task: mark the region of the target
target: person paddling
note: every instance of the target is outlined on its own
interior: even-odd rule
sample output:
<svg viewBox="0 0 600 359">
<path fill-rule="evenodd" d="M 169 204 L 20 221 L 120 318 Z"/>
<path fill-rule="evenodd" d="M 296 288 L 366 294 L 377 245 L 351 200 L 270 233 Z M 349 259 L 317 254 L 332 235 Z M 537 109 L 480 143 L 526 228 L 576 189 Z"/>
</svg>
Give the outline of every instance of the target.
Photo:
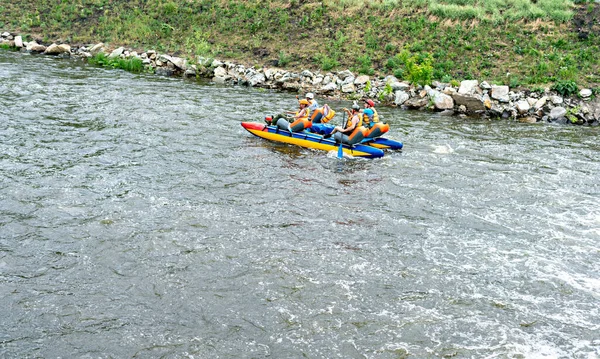
<svg viewBox="0 0 600 359">
<path fill-rule="evenodd" d="M 311 127 L 313 125 L 309 119 L 310 112 L 309 107 L 309 102 L 305 99 L 300 99 L 299 102 L 299 110 L 295 112 L 288 111 L 285 113 L 291 114 L 295 114 L 289 119 L 294 121 L 290 123 L 284 114 L 279 114 L 273 118 L 271 123 L 276 126 L 280 129 L 285 130 L 292 132 L 300 132 L 307 128 Z"/>
<path fill-rule="evenodd" d="M 351 145 L 355 144 L 361 141 L 364 137 L 366 130 L 363 126 L 362 115 L 359 104 L 354 103 L 351 110 L 344 108 L 343 110 L 348 114 L 348 118 L 344 127 L 340 126 L 336 126 L 330 134 L 323 136 L 325 138 L 330 138 L 333 134 L 335 141 Z"/>
</svg>

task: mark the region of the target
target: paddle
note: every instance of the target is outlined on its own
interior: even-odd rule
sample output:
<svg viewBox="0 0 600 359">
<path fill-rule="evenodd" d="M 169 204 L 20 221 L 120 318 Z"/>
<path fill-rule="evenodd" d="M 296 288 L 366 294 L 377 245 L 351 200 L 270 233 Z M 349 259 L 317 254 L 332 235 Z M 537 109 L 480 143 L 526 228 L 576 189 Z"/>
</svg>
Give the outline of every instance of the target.
<svg viewBox="0 0 600 359">
<path fill-rule="evenodd" d="M 343 158 L 343 144 L 341 140 L 342 138 L 342 136 L 340 136 L 340 145 L 339 145 L 337 157 L 340 159 Z M 342 124 L 342 128 L 345 130 L 347 122 L 346 120 L 342 119 L 343 123 Z"/>
</svg>

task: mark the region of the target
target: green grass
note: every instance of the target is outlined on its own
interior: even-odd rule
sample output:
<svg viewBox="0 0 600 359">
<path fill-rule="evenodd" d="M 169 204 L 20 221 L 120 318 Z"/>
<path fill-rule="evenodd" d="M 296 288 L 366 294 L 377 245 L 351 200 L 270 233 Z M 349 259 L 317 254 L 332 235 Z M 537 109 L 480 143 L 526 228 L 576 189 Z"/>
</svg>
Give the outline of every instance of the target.
<svg viewBox="0 0 600 359">
<path fill-rule="evenodd" d="M 600 4 L 588 1 L 548 0 L 379 0 L 249 0 L 243 1 L 221 0 L 140 0 L 122 1 L 100 0 L 14 0 L 1 4 L 0 24 L 4 24 L 2 29 L 24 34 L 50 42 L 61 39 L 75 45 L 103 42 L 115 47 L 124 46 L 140 51 L 151 49 L 193 59 L 197 56 L 229 59 L 249 65 L 270 66 L 276 61 L 287 68 L 331 71 L 347 69 L 370 75 L 394 74 L 409 81 L 411 74 L 405 63 L 394 58 L 405 50 L 418 59 L 431 58 L 431 80 L 475 78 L 501 84 L 524 86 L 551 84 L 558 81 L 574 81 L 580 86 L 599 87 L 600 83 L 600 31 L 595 24 L 587 38 L 580 38 L 573 23 L 576 16 L 599 17 Z M 428 79 L 429 68 L 421 75 Z"/>
<path fill-rule="evenodd" d="M 118 69 L 122 69 L 130 72 L 137 73 L 143 72 L 145 69 L 141 59 L 133 57 L 124 59 L 119 57 L 111 58 L 103 53 L 99 53 L 93 57 L 89 59 L 89 63 L 100 66 L 105 67 Z"/>
</svg>

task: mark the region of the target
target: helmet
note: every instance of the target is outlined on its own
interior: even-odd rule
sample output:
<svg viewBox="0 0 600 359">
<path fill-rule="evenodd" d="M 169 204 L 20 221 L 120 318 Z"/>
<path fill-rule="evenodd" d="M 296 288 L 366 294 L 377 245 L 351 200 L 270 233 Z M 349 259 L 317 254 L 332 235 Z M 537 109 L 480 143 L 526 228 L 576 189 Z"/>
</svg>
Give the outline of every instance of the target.
<svg viewBox="0 0 600 359">
<path fill-rule="evenodd" d="M 365 100 L 365 103 L 372 107 L 375 105 L 374 101 L 370 99 L 366 99 L 368 100 Z"/>
<path fill-rule="evenodd" d="M 305 97 L 310 99 L 314 99 L 314 94 L 309 92 L 310 93 L 307 93 Z"/>
<path fill-rule="evenodd" d="M 352 106 L 352 109 L 355 110 L 360 110 L 360 106 L 358 104 L 354 103 Z"/>
<path fill-rule="evenodd" d="M 309 105 L 309 103 L 306 99 L 302 99 L 298 101 L 300 102 L 299 103 L 302 105 Z"/>
</svg>

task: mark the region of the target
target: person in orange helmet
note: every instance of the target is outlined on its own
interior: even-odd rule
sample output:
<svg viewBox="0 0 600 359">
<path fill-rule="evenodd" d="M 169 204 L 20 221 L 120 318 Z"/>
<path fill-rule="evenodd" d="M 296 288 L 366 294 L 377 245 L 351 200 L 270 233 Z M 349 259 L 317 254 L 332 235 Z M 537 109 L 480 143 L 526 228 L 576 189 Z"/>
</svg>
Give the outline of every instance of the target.
<svg viewBox="0 0 600 359">
<path fill-rule="evenodd" d="M 291 132 L 300 132 L 307 128 L 311 128 L 312 124 L 309 118 L 310 114 L 309 103 L 306 99 L 300 99 L 299 102 L 299 110 L 295 112 L 288 111 L 287 114 L 293 114 L 293 116 L 287 117 L 283 114 L 276 115 L 273 119 L 271 123 L 279 129 L 284 130 Z"/>
</svg>

